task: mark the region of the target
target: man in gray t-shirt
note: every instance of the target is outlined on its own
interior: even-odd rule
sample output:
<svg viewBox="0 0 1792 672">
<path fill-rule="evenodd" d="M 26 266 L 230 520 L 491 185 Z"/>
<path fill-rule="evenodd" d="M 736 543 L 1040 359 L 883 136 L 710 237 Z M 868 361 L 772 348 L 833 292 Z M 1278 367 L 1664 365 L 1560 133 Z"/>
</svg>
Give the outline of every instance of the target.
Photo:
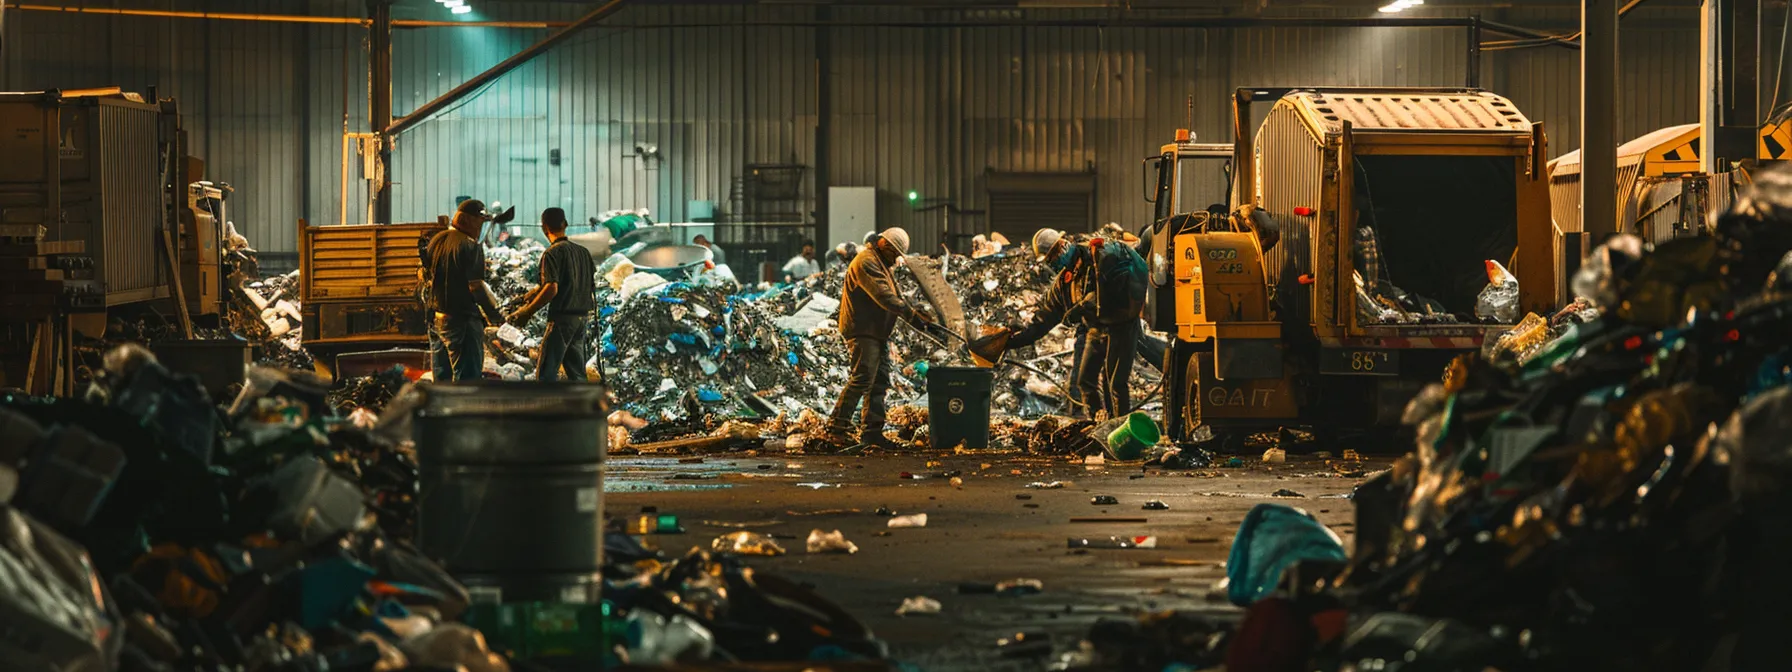
<svg viewBox="0 0 1792 672">
<path fill-rule="evenodd" d="M 548 310 L 549 323 L 541 343 L 536 378 L 547 383 L 557 380 L 562 369 L 569 380 L 587 381 L 586 365 L 589 355 L 586 338 L 592 312 L 595 308 L 595 263 L 586 248 L 571 242 L 566 235 L 567 223 L 563 209 L 555 207 L 544 210 L 541 216 L 542 230 L 551 243 L 540 259 L 541 284 L 526 297 L 525 306 L 507 318 L 513 324 L 525 324 L 545 305 Z"/>
</svg>

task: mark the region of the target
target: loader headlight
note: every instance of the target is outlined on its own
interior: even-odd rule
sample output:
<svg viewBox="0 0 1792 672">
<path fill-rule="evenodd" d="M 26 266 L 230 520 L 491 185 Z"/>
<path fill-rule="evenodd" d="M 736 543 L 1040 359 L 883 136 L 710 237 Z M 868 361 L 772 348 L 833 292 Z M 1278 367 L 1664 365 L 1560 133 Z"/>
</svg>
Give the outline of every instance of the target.
<svg viewBox="0 0 1792 672">
<path fill-rule="evenodd" d="M 1150 273 L 1153 286 L 1161 287 L 1169 284 L 1169 263 L 1165 256 L 1161 253 L 1155 251 L 1151 254 L 1150 265 Z"/>
</svg>

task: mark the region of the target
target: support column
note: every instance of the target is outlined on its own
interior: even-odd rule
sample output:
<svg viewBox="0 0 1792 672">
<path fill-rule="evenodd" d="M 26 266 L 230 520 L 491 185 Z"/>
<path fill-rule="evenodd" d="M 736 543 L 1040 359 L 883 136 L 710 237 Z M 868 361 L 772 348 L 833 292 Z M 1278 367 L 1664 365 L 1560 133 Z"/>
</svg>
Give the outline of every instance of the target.
<svg viewBox="0 0 1792 672">
<path fill-rule="evenodd" d="M 1582 0 L 1581 91 L 1581 180 L 1583 229 L 1595 239 L 1623 230 L 1617 214 L 1615 109 L 1618 44 L 1616 0 Z"/>
<path fill-rule="evenodd" d="M 1717 155 L 1715 140 L 1718 136 L 1721 119 L 1719 108 L 1721 97 L 1720 50 L 1722 46 L 1718 37 L 1718 29 L 1721 24 L 1721 0 L 1703 0 L 1700 17 L 1700 79 L 1699 83 L 1701 136 L 1700 171 L 1706 174 L 1716 173 L 1721 164 Z"/>
<path fill-rule="evenodd" d="M 813 145 L 815 154 L 814 160 L 815 218 L 810 238 L 825 246 L 827 241 L 828 223 L 831 142 L 831 27 L 827 25 L 832 19 L 830 6 L 822 5 L 814 9 L 817 26 L 814 34 L 816 78 L 816 121 Z"/>
<path fill-rule="evenodd" d="M 1482 31 L 1480 23 L 1480 17 L 1477 15 L 1471 18 L 1471 24 L 1467 29 L 1467 69 L 1465 81 L 1467 88 L 1480 88 L 1481 72 L 1481 47 Z"/>
<path fill-rule="evenodd" d="M 391 53 L 392 21 L 391 12 L 391 0 L 368 0 L 368 7 L 372 23 L 369 35 L 369 71 L 370 85 L 369 96 L 371 131 L 379 136 L 376 183 L 371 188 L 372 223 L 392 224 L 391 177 L 392 168 L 390 128 L 392 124 Z"/>
</svg>

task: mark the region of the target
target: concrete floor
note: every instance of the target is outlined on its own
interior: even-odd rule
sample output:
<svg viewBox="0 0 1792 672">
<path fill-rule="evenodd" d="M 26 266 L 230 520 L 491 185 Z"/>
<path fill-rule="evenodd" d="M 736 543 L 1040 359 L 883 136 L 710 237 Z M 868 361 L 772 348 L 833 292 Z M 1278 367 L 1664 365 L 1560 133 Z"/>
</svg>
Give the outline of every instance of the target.
<svg viewBox="0 0 1792 672">
<path fill-rule="evenodd" d="M 1284 464 L 1266 464 L 1247 456 L 1245 467 L 1168 473 L 1133 465 L 1088 466 L 1065 459 L 1008 454 L 838 457 L 803 455 L 709 457 L 700 463 L 681 463 L 678 457 L 619 457 L 608 464 L 605 507 L 608 515 L 628 517 L 648 506 L 679 517 L 688 534 L 649 536 L 647 542 L 675 555 L 742 527 L 774 536 L 789 555 L 751 558 L 751 565 L 809 585 L 860 618 L 890 644 L 894 658 L 926 670 L 1037 670 L 1040 660 L 1003 660 L 995 641 L 1019 631 L 1049 633 L 1058 652 L 1073 648 L 1095 620 L 1167 609 L 1231 610 L 1212 587 L 1220 579 L 1237 525 L 1253 505 L 1271 500 L 1307 509 L 1351 543 L 1353 511 L 1347 495 L 1362 477 L 1386 464 L 1293 456 Z M 1043 580 L 1044 593 L 1018 597 L 957 594 L 960 582 L 999 582 L 1017 577 Z M 1070 550 L 1069 538 L 1157 535 L 1156 550 Z M 857 554 L 806 554 L 804 546 L 810 530 L 840 530 L 860 548 Z M 943 603 L 940 615 L 897 617 L 897 607 L 910 596 L 928 596 Z M 926 528 L 888 530 L 879 506 L 901 514 L 928 513 Z M 1145 523 L 1072 523 L 1071 517 L 1144 517 Z M 1029 482 L 1067 481 L 1063 489 L 1027 489 Z M 1096 495 L 1116 496 L 1119 505 L 1091 505 Z M 1170 510 L 1141 510 L 1152 499 L 1165 501 Z M 954 487 L 943 472 L 961 471 L 962 487 Z M 1271 496 L 1284 488 L 1304 497 Z"/>
</svg>

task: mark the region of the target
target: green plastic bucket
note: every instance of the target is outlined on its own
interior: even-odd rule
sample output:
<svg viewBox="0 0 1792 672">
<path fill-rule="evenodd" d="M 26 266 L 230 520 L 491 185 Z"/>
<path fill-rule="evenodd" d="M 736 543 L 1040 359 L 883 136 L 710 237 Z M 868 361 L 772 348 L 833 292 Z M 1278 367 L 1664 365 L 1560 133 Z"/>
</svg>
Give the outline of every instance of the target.
<svg viewBox="0 0 1792 672">
<path fill-rule="evenodd" d="M 1134 412 L 1127 417 L 1126 421 L 1110 433 L 1107 438 L 1109 449 L 1117 460 L 1134 460 L 1140 458 L 1145 448 L 1154 445 L 1159 439 L 1159 430 L 1155 422 L 1144 412 Z"/>
</svg>

